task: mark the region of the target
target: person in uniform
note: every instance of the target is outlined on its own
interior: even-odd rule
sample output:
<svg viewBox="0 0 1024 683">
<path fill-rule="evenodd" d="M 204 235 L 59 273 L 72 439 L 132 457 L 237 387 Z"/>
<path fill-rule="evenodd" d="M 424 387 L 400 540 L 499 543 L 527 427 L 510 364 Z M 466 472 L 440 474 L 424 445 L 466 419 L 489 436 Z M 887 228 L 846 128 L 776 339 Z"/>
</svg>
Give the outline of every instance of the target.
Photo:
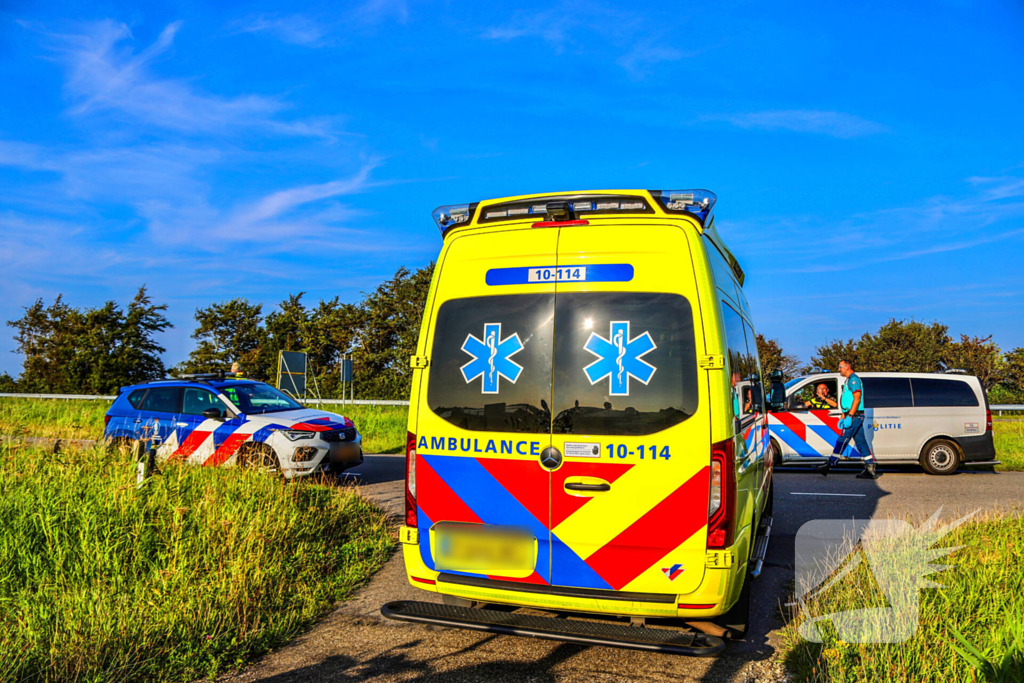
<svg viewBox="0 0 1024 683">
<path fill-rule="evenodd" d="M 815 393 L 809 401 L 804 401 L 804 406 L 806 409 L 819 410 L 827 410 L 837 408 L 838 404 L 836 400 L 830 396 L 828 385 L 824 382 L 819 382 L 815 388 Z"/>
<path fill-rule="evenodd" d="M 839 372 L 846 380 L 839 403 L 844 415 L 839 424 L 841 432 L 836 442 L 833 453 L 827 462 L 815 467 L 815 471 L 827 476 L 831 468 L 840 458 L 845 448 L 852 440 L 864 464 L 864 469 L 856 478 L 877 480 L 875 460 L 866 438 L 864 423 L 864 390 L 862 381 L 853 371 L 852 365 L 847 359 L 839 363 Z"/>
</svg>

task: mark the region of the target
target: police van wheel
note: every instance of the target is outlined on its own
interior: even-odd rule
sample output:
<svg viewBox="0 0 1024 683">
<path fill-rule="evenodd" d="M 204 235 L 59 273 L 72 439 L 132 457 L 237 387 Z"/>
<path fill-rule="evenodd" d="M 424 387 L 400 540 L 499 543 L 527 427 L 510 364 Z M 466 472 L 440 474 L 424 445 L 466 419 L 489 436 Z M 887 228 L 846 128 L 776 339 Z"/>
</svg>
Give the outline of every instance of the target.
<svg viewBox="0 0 1024 683">
<path fill-rule="evenodd" d="M 281 468 L 280 462 L 277 455 L 272 447 L 263 443 L 246 443 L 240 449 L 237 458 L 237 465 L 240 467 L 280 472 Z"/>
<path fill-rule="evenodd" d="M 773 466 L 778 467 L 783 465 L 781 450 L 777 441 L 773 437 L 770 441 L 772 449 L 773 456 Z"/>
<path fill-rule="evenodd" d="M 956 472 L 960 464 L 960 455 L 958 446 L 951 441 L 944 439 L 935 439 L 927 444 L 922 453 L 920 460 L 922 466 L 929 474 L 940 475 L 948 475 Z"/>
</svg>

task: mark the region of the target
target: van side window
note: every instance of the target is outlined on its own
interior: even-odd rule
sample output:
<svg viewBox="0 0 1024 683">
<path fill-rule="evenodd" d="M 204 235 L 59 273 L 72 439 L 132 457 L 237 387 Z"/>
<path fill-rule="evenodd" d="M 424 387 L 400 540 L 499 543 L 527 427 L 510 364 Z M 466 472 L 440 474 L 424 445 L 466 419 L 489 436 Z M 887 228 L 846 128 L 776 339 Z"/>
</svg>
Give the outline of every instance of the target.
<svg viewBox="0 0 1024 683">
<path fill-rule="evenodd" d="M 178 409 L 178 401 L 179 389 L 176 387 L 158 387 L 149 389 L 140 405 L 139 409 L 143 411 L 169 413 L 177 413 Z"/>
<path fill-rule="evenodd" d="M 803 402 L 812 403 L 812 401 L 818 402 L 824 406 L 810 409 L 832 409 L 831 405 L 819 399 L 815 400 L 817 397 L 818 386 L 824 384 L 826 388 L 826 397 L 834 401 L 838 401 L 839 394 L 837 380 L 833 378 L 824 378 L 809 383 L 802 387 L 799 393 L 799 399 Z M 806 410 L 801 403 L 797 410 Z"/>
<path fill-rule="evenodd" d="M 979 405 L 977 397 L 970 385 L 962 381 L 950 379 L 928 378 L 912 378 L 912 383 L 914 403 L 915 407 L 974 407 Z"/>
<path fill-rule="evenodd" d="M 910 379 L 905 377 L 864 377 L 863 380 L 865 398 L 864 403 L 864 408 L 912 407 L 914 403 L 912 396 Z"/>
<path fill-rule="evenodd" d="M 145 396 L 147 389 L 140 389 L 135 391 L 134 391 L 129 395 L 127 399 L 130 405 L 135 409 L 140 409 L 140 406 Z"/>
<path fill-rule="evenodd" d="M 737 291 L 732 271 L 725 259 L 714 244 L 709 241 L 706 244 L 706 250 L 711 263 L 714 276 L 715 284 L 730 301 L 735 301 L 737 298 Z"/>
<path fill-rule="evenodd" d="M 739 314 L 726 301 L 720 301 L 726 334 L 726 341 L 728 348 L 728 368 L 733 395 L 734 413 L 738 419 L 745 413 L 745 409 L 748 405 L 749 385 L 744 379 L 750 375 L 750 364 L 748 356 L 743 321 Z"/>
<path fill-rule="evenodd" d="M 215 407 L 223 411 L 223 406 L 214 394 L 204 389 L 189 387 L 184 388 L 182 414 L 187 415 L 202 415 L 203 411 L 211 407 Z"/>
<path fill-rule="evenodd" d="M 760 365 L 755 333 L 749 323 L 745 319 L 743 322 L 748 351 L 747 360 L 749 371 L 747 377 L 757 377 L 761 382 L 761 386 L 764 386 Z M 751 395 L 750 399 L 744 398 L 744 412 L 764 413 L 764 391 L 759 391 L 759 400 L 755 402 L 756 395 Z M 745 298 L 741 298 L 741 304 L 745 304 Z"/>
</svg>

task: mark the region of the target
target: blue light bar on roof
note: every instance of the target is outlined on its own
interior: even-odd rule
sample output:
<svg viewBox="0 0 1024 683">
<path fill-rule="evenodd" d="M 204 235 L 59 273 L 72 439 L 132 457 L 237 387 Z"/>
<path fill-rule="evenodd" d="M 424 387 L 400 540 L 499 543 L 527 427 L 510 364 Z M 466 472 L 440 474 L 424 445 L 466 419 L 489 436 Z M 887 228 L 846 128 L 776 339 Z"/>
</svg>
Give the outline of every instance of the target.
<svg viewBox="0 0 1024 683">
<path fill-rule="evenodd" d="M 469 223 L 472 219 L 478 203 L 471 203 L 469 204 L 452 205 L 440 206 L 431 213 L 443 237 L 448 228 Z"/>
<path fill-rule="evenodd" d="M 672 190 L 652 191 L 652 195 L 656 196 L 660 201 L 664 209 L 669 212 L 685 212 L 693 214 L 699 218 L 703 224 L 711 212 L 717 199 L 716 195 L 710 191 L 699 189 L 691 190 Z"/>
</svg>

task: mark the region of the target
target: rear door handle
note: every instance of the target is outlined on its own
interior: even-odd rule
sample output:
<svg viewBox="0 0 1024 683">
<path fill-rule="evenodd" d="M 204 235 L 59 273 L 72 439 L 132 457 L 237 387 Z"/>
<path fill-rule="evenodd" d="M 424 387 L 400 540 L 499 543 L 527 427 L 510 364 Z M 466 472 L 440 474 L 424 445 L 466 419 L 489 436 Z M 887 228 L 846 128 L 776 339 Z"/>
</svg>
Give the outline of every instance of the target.
<svg viewBox="0 0 1024 683">
<path fill-rule="evenodd" d="M 610 484 L 606 483 L 593 484 L 573 482 L 565 483 L 564 489 L 568 490 L 577 491 L 598 492 L 611 490 Z"/>
</svg>

